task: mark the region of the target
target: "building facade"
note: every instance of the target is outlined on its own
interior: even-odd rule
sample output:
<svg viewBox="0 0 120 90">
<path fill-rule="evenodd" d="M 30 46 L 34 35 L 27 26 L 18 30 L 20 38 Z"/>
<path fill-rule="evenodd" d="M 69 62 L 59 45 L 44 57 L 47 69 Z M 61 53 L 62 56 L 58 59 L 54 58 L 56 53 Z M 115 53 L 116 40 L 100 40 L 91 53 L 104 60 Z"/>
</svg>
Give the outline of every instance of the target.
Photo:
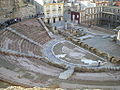
<svg viewBox="0 0 120 90">
<path fill-rule="evenodd" d="M 79 12 L 71 11 L 71 21 L 78 24 L 80 23 L 80 13 Z"/>
<path fill-rule="evenodd" d="M 96 6 L 109 6 L 109 1 L 94 1 L 95 4 L 96 2 Z"/>
<path fill-rule="evenodd" d="M 62 3 L 46 3 L 48 4 L 44 4 L 43 8 L 44 6 L 44 22 L 47 23 L 54 23 L 58 21 L 62 21 L 63 19 L 63 12 L 64 4 Z"/>
<path fill-rule="evenodd" d="M 84 23 L 88 25 L 99 25 L 97 26 L 101 25 L 109 28 L 115 28 L 120 25 L 120 8 L 118 7 L 114 7 L 104 6 L 100 6 L 98 7 L 94 7 L 88 8 L 83 11 L 80 11 L 80 23 Z"/>
</svg>

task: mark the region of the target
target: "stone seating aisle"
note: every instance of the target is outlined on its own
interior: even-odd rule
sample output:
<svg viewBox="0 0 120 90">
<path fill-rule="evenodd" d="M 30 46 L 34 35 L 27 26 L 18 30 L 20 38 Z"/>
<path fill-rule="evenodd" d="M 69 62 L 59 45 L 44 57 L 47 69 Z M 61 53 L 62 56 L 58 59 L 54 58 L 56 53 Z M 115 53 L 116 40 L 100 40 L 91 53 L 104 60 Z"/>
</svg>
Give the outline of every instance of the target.
<svg viewBox="0 0 120 90">
<path fill-rule="evenodd" d="M 39 46 L 32 43 L 27 40 L 24 39 L 12 32 L 7 30 L 3 30 L 1 31 L 0 32 L 0 48 L 9 49 L 7 50 L 12 50 L 25 53 L 29 54 L 33 54 L 41 56 L 42 54 L 41 49 L 43 48 Z"/>
<path fill-rule="evenodd" d="M 41 33 L 39 38 L 36 38 L 36 41 L 40 42 L 41 45 L 42 43 L 42 45 L 51 40 L 52 39 L 48 36 L 47 32 L 42 32 L 44 33 Z"/>
<path fill-rule="evenodd" d="M 43 45 L 44 44 L 50 40 L 51 40 L 51 38 L 43 27 L 36 19 L 31 19 L 33 20 L 29 20 L 15 24 L 10 27 L 14 29 L 19 33 L 22 34 L 31 39 Z"/>
</svg>

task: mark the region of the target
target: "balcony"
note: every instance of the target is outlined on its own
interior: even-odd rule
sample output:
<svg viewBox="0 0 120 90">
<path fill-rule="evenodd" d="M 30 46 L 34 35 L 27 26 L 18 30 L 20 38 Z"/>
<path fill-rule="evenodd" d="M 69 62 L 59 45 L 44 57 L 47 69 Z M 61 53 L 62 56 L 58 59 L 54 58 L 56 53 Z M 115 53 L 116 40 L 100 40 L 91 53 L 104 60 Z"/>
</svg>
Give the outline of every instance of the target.
<svg viewBox="0 0 120 90">
<path fill-rule="evenodd" d="M 51 10 L 54 11 L 56 11 L 56 9 Z"/>
</svg>

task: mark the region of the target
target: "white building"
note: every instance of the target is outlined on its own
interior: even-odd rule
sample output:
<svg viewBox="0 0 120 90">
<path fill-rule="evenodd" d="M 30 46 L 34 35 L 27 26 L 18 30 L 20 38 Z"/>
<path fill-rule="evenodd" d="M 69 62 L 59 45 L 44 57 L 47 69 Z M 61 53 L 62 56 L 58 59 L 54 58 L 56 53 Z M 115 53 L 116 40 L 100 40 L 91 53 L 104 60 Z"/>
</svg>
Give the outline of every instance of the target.
<svg viewBox="0 0 120 90">
<path fill-rule="evenodd" d="M 49 23 L 54 23 L 58 21 L 62 21 L 63 19 L 63 10 L 64 4 L 62 3 L 57 3 L 53 2 L 55 3 L 50 3 L 44 4 L 43 9 L 44 7 L 44 22 Z"/>
</svg>

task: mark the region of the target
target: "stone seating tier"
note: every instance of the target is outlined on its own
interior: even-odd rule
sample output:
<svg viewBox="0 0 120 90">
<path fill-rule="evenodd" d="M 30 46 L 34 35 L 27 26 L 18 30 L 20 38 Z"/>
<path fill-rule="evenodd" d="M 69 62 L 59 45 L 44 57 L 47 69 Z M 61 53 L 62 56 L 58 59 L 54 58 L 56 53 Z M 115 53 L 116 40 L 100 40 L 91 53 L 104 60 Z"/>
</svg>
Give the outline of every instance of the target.
<svg viewBox="0 0 120 90">
<path fill-rule="evenodd" d="M 42 23 L 40 23 L 35 19 L 31 19 L 33 20 L 28 20 L 23 22 L 17 23 L 11 26 L 11 28 L 15 29 L 18 33 L 22 34 L 31 39 L 41 44 L 44 44 L 50 40 L 51 40 L 51 38 L 48 34 L 47 32 L 41 24 Z"/>
<path fill-rule="evenodd" d="M 22 52 L 30 54 L 40 55 L 41 57 L 42 54 L 41 49 L 42 47 L 36 45 L 30 42 L 29 41 L 22 38 L 8 30 L 4 30 L 0 31 L 0 39 L 1 37 L 0 42 L 0 48 L 4 48 L 10 50 L 19 51 L 17 52 Z"/>
</svg>

